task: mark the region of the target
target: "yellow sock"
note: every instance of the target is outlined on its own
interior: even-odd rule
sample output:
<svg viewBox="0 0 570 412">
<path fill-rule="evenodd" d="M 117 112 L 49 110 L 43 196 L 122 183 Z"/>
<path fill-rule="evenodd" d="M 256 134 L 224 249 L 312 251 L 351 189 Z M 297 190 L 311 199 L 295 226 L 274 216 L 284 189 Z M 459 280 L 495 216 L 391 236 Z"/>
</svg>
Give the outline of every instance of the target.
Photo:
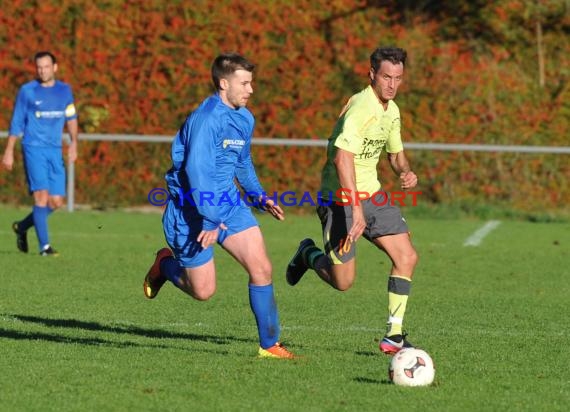
<svg viewBox="0 0 570 412">
<path fill-rule="evenodd" d="M 402 326 L 408 298 L 410 293 L 411 285 L 411 280 L 408 278 L 400 276 L 390 276 L 388 282 L 388 308 L 389 314 L 387 324 L 387 336 L 402 334 Z"/>
</svg>

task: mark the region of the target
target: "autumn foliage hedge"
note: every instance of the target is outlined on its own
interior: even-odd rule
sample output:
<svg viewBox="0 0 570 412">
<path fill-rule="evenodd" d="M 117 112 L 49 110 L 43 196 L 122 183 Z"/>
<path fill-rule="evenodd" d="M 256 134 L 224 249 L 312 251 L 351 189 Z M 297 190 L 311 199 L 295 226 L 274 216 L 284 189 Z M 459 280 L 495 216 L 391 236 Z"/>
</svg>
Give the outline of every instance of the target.
<svg viewBox="0 0 570 412">
<path fill-rule="evenodd" d="M 409 57 L 405 82 L 397 98 L 402 114 L 404 140 L 410 142 L 442 142 L 565 146 L 569 145 L 570 107 L 570 21 L 568 3 L 555 0 L 532 2 L 518 0 L 437 2 L 320 0 L 220 1 L 54 1 L 12 0 L 0 8 L 0 68 L 0 129 L 7 130 L 17 88 L 34 75 L 32 55 L 40 49 L 50 49 L 59 57 L 59 78 L 73 85 L 83 133 L 174 134 L 189 112 L 212 91 L 209 72 L 212 59 L 222 51 L 238 51 L 257 63 L 254 98 L 250 107 L 257 119 L 255 136 L 265 137 L 326 139 L 346 98 L 367 85 L 368 56 L 379 45 L 395 44 L 408 49 Z M 409 151 L 426 201 L 438 203 L 494 203 L 525 210 L 562 209 L 570 200 L 570 169 L 568 155 Z M 163 185 L 163 175 L 169 164 L 169 147 L 165 144 L 82 142 L 76 170 L 77 202 L 105 206 L 144 204 L 150 188 Z M 318 190 L 324 148 L 255 147 L 254 154 L 260 176 L 267 190 Z M 28 202 L 19 154 L 15 172 L 0 174 L 0 202 Z M 395 182 L 384 164 L 380 168 L 389 189 Z"/>
</svg>

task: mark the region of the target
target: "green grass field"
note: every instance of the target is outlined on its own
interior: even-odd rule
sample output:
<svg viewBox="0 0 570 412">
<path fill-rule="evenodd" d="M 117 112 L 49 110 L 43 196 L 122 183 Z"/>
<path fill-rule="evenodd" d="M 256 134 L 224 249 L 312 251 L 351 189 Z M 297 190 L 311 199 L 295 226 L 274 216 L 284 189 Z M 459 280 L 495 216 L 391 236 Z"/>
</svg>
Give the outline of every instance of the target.
<svg viewBox="0 0 570 412">
<path fill-rule="evenodd" d="M 437 366 L 435 385 L 425 388 L 400 388 L 387 381 L 388 358 L 379 352 L 374 339 L 382 336 L 386 317 L 386 280 L 390 265 L 388 259 L 363 240 L 358 244 L 358 277 L 353 289 L 343 293 L 330 289 L 310 273 L 295 288 L 288 287 L 282 271 L 300 239 L 308 235 L 319 239 L 320 227 L 315 216 L 291 216 L 283 223 L 260 217 L 273 265 L 284 343 L 303 358 L 292 361 L 258 359 L 256 328 L 249 308 L 246 275 L 221 249 L 217 248 L 218 291 L 209 302 L 195 302 L 168 283 L 154 301 L 144 299 L 141 283 L 156 250 L 164 245 L 159 214 L 86 211 L 54 214 L 49 221 L 53 246 L 62 253 L 57 259 L 37 257 L 35 234 L 30 232 L 31 254 L 17 252 L 10 222 L 22 217 L 27 209 L 0 208 L 0 278 L 2 282 L 0 305 L 0 411 L 318 411 L 540 411 L 567 410 L 570 400 L 569 299 L 570 225 L 563 223 L 535 223 L 505 220 L 476 247 L 465 247 L 462 243 L 486 221 L 474 219 L 432 219 L 407 216 L 420 257 L 405 321 L 410 340 L 430 352 Z"/>
</svg>

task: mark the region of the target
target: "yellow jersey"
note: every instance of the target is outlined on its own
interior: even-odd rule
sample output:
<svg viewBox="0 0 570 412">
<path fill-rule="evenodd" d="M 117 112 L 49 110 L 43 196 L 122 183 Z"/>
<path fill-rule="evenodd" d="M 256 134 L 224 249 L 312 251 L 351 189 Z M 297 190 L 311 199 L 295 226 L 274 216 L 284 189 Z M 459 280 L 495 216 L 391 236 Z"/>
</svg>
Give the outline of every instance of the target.
<svg viewBox="0 0 570 412">
<path fill-rule="evenodd" d="M 402 151 L 400 111 L 395 102 L 390 99 L 386 111 L 371 87 L 369 86 L 351 97 L 343 109 L 336 124 L 332 134 L 328 140 L 327 155 L 327 161 L 322 171 L 321 194 L 323 199 L 340 201 L 339 193 L 340 185 L 335 165 L 333 162 L 338 148 L 354 153 L 356 185 L 357 191 L 367 193 L 371 196 L 382 187 L 378 177 L 377 167 L 383 148 L 389 153 L 397 153 Z"/>
</svg>

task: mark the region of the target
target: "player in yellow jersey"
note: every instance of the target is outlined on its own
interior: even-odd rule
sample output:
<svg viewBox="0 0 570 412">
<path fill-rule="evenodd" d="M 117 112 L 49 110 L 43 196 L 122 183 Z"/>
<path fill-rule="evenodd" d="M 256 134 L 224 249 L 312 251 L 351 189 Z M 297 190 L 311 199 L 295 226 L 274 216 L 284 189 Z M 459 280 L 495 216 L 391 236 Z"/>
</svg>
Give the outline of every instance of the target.
<svg viewBox="0 0 570 412">
<path fill-rule="evenodd" d="M 328 142 L 327 161 L 322 172 L 321 198 L 317 210 L 323 229 L 324 252 L 317 247 L 312 239 L 304 239 L 287 267 L 286 278 L 289 285 L 295 285 L 309 268 L 314 270 L 324 281 L 337 290 L 344 291 L 351 287 L 356 275 L 355 248 L 357 240 L 362 236 L 388 255 L 393 264 L 388 280 L 388 309 L 387 332 L 380 344 L 380 351 L 392 355 L 404 347 L 413 346 L 407 341 L 402 325 L 412 279 L 418 256 L 410 240 L 408 227 L 400 212 L 399 208 L 393 205 L 388 193 L 382 190 L 376 168 L 384 148 L 391 167 L 398 176 L 402 190 L 414 188 L 418 181 L 416 174 L 412 171 L 405 155 L 400 133 L 401 125 L 399 108 L 393 100 L 402 82 L 407 54 L 405 50 L 393 47 L 377 48 L 370 56 L 371 67 L 369 73 L 370 85 L 360 92 L 352 96 L 342 111 Z"/>
</svg>

